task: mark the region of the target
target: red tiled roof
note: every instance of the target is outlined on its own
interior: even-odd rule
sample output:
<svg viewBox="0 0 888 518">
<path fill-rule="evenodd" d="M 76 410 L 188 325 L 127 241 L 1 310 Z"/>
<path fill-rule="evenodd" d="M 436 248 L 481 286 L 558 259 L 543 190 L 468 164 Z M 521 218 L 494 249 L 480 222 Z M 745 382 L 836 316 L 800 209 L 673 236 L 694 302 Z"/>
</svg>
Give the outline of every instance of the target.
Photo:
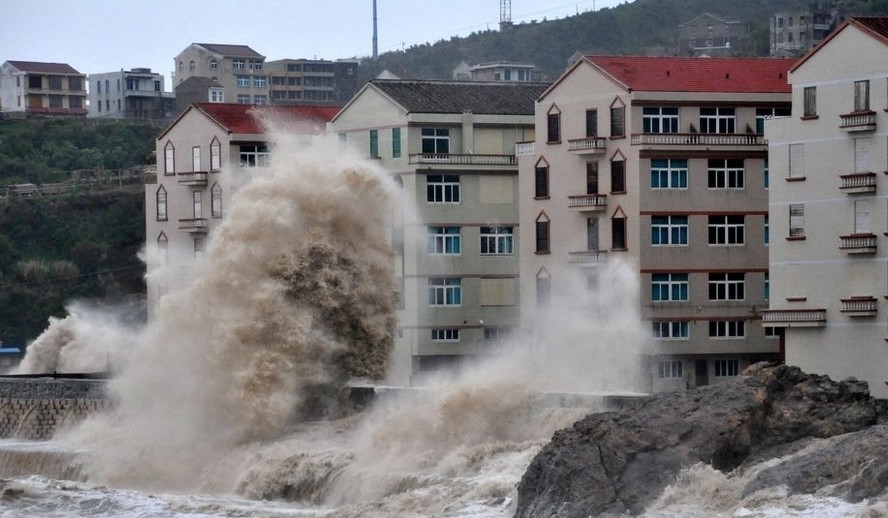
<svg viewBox="0 0 888 518">
<path fill-rule="evenodd" d="M 585 58 L 631 90 L 665 92 L 720 92 L 743 93 L 791 93 L 791 88 L 787 81 L 788 71 L 796 61 L 788 59 L 762 58 L 722 58 L 615 56 L 592 55 Z"/>
<path fill-rule="evenodd" d="M 42 74 L 59 74 L 84 75 L 66 63 L 49 63 L 45 62 L 15 61 L 11 60 L 7 62 L 19 70 L 23 72 Z"/>
<path fill-rule="evenodd" d="M 196 103 L 195 107 L 230 132 L 244 134 L 261 134 L 265 131 L 260 122 L 261 116 L 268 116 L 289 123 L 312 123 L 312 130 L 316 133 L 323 132 L 325 126 L 340 110 L 341 106 L 326 106 L 262 105 L 256 106 L 243 104 L 221 103 Z"/>
</svg>

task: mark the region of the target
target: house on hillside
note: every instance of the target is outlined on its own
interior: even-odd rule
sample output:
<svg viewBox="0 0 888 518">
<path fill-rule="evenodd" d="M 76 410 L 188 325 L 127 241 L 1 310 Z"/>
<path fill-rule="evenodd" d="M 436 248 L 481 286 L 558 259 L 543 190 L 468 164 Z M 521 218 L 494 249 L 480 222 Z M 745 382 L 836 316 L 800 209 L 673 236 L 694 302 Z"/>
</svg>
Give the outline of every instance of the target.
<svg viewBox="0 0 888 518">
<path fill-rule="evenodd" d="M 221 87 L 225 93 L 225 101 L 231 103 L 261 105 L 269 103 L 269 95 L 268 74 L 264 67 L 265 57 L 246 45 L 203 43 L 192 43 L 174 58 L 173 89 L 191 77 L 201 77 L 211 79 Z M 204 98 L 209 99 L 211 94 L 209 90 Z M 177 100 L 178 105 L 184 104 Z"/>
<path fill-rule="evenodd" d="M 519 233 L 521 321 L 525 335 L 534 331 L 534 323 L 554 308 L 575 307 L 584 299 L 575 297 L 577 286 L 590 286 L 590 293 L 608 298 L 611 280 L 600 277 L 609 261 L 622 261 L 636 271 L 640 280 L 639 310 L 650 339 L 645 346 L 646 391 L 679 390 L 714 383 L 739 374 L 749 363 L 779 358 L 778 339 L 761 326 L 761 311 L 768 307 L 769 289 L 768 148 L 763 133 L 765 119 L 789 114 L 791 102 L 787 73 L 793 62 L 785 59 L 693 58 L 590 55 L 577 61 L 535 102 L 536 141 L 519 146 Z M 587 348 L 609 348 L 590 334 Z M 599 349 L 600 358 L 609 358 L 609 350 Z"/>
<path fill-rule="evenodd" d="M 266 69 L 269 74 L 271 104 L 337 104 L 341 106 L 355 94 L 358 88 L 357 70 L 359 62 L 355 60 L 339 60 L 335 61 L 304 59 L 284 59 L 266 62 Z"/>
<path fill-rule="evenodd" d="M 770 309 L 764 313 L 764 325 L 776 329 L 785 350 L 786 362 L 808 371 L 841 379 L 852 376 L 867 381 L 874 397 L 888 398 L 888 311 L 883 307 L 888 297 L 888 245 L 883 237 L 888 234 L 888 147 L 885 142 L 888 125 L 888 17 L 860 17 L 847 20 L 790 70 L 793 103 L 792 116 L 771 121 L 767 125 L 773 183 L 770 192 L 771 249 L 770 266 L 772 277 Z"/>
<path fill-rule="evenodd" d="M 164 91 L 164 78 L 162 74 L 153 72 L 148 68 L 135 68 L 130 70 L 95 74 L 89 74 L 89 116 L 100 118 L 160 119 L 172 117 L 174 110 L 174 96 Z"/>
<path fill-rule="evenodd" d="M 54 63 L 23 61 L 6 61 L 0 67 L 0 113 L 27 115 L 35 114 L 44 115 L 64 115 L 83 116 L 87 114 L 87 101 L 86 76 L 66 63 Z"/>
<path fill-rule="evenodd" d="M 341 141 L 394 174 L 403 189 L 405 208 L 394 232 L 397 256 L 396 273 L 402 288 L 402 300 L 390 382 L 401 384 L 420 383 L 425 374 L 492 353 L 519 324 L 518 271 L 518 169 L 515 154 L 516 143 L 534 139 L 533 103 L 547 85 L 533 83 L 400 80 L 376 80 L 368 82 L 331 122 L 330 129 Z"/>
<path fill-rule="evenodd" d="M 207 237 L 224 218 L 224 209 L 230 201 L 234 189 L 251 170 L 267 167 L 272 159 L 268 147 L 268 138 L 260 120 L 263 115 L 273 115 L 277 120 L 298 122 L 305 132 L 321 134 L 340 106 L 254 106 L 226 103 L 198 103 L 189 107 L 156 138 L 156 154 L 158 160 L 156 181 L 145 185 L 146 237 L 149 253 L 167 265 L 180 266 L 185 271 L 203 251 Z M 147 283 L 149 319 L 160 297 L 167 288 L 149 276 Z"/>
<path fill-rule="evenodd" d="M 520 82 L 540 82 L 541 78 L 540 73 L 533 64 L 501 61 L 499 62 L 481 63 L 471 66 L 463 62 L 453 69 L 452 75 L 454 80 L 489 81 Z"/>
<path fill-rule="evenodd" d="M 747 25 L 739 21 L 726 19 L 710 13 L 703 13 L 689 21 L 679 25 L 678 50 L 679 55 L 698 56 L 704 54 L 708 56 L 725 56 L 730 55 L 731 49 L 737 47 L 738 43 L 748 39 L 749 33 Z"/>
<path fill-rule="evenodd" d="M 815 9 L 791 11 L 782 11 L 775 13 L 771 16 L 769 29 L 770 39 L 770 55 L 779 57 L 788 56 L 800 56 L 823 41 L 835 27 L 845 19 L 844 7 L 839 5 L 828 9 Z"/>
</svg>

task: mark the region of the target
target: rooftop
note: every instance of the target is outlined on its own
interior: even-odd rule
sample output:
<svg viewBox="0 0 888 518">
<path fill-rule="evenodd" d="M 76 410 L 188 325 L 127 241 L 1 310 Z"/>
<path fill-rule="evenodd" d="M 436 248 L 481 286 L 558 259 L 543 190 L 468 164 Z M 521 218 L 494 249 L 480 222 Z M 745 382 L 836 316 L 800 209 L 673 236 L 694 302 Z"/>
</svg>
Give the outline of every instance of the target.
<svg viewBox="0 0 888 518">
<path fill-rule="evenodd" d="M 541 83 L 522 83 L 458 81 L 402 80 L 374 79 L 370 84 L 391 98 L 411 113 L 457 113 L 470 112 L 476 114 L 499 115 L 534 115 L 534 102 L 549 85 Z"/>
<path fill-rule="evenodd" d="M 280 106 L 264 105 L 256 106 L 243 104 L 223 103 L 198 103 L 192 106 L 215 121 L 221 126 L 230 132 L 244 134 L 263 134 L 265 130 L 261 123 L 261 117 L 269 117 L 288 122 L 299 122 L 314 123 L 316 128 L 318 122 L 322 130 L 326 125 L 341 108 L 337 106 L 302 106 L 294 105 Z"/>
<path fill-rule="evenodd" d="M 198 45 L 205 48 L 210 51 L 227 57 L 259 58 L 264 59 L 264 57 L 250 47 L 246 45 L 218 44 L 210 43 L 196 43 L 193 45 Z"/>
<path fill-rule="evenodd" d="M 84 75 L 66 63 L 57 63 L 9 60 L 8 63 L 20 71 L 39 74 L 55 74 Z"/>
</svg>

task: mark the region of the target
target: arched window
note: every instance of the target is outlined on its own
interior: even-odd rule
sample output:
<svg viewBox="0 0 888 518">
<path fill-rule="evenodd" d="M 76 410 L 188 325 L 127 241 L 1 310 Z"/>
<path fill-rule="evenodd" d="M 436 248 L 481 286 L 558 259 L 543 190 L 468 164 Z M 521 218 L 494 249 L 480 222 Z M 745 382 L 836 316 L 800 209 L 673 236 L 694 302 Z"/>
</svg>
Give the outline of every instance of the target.
<svg viewBox="0 0 888 518">
<path fill-rule="evenodd" d="M 549 165 L 544 158 L 540 158 L 535 167 L 535 198 L 540 199 L 549 198 Z"/>
<path fill-rule="evenodd" d="M 190 71 L 194 71 L 195 69 L 195 63 L 192 59 L 189 64 L 189 69 Z"/>
<path fill-rule="evenodd" d="M 560 128 L 560 117 L 561 113 L 559 108 L 553 104 L 550 108 L 547 114 L 547 143 L 557 143 L 561 141 Z"/>
<path fill-rule="evenodd" d="M 214 184 L 211 190 L 211 216 L 214 218 L 222 218 L 222 189 L 218 184 Z"/>
<path fill-rule="evenodd" d="M 537 254 L 546 254 L 550 253 L 550 221 L 548 215 L 543 211 L 538 216 L 536 220 L 535 230 L 536 232 L 536 248 L 535 250 Z"/>
<path fill-rule="evenodd" d="M 167 221 L 167 192 L 165 188 L 161 185 L 156 192 L 156 221 Z"/>
<path fill-rule="evenodd" d="M 618 207 L 611 217 L 612 250 L 619 251 L 623 251 L 627 250 L 627 223 L 626 215 L 622 208 Z"/>
<path fill-rule="evenodd" d="M 551 300 L 551 275 L 546 268 L 541 268 L 536 275 L 536 302 L 538 306 L 548 306 Z"/>
<path fill-rule="evenodd" d="M 164 175 L 175 175 L 175 147 L 172 143 L 168 141 L 164 148 Z"/>
<path fill-rule="evenodd" d="M 162 264 L 166 264 L 168 257 L 168 238 L 164 232 L 160 232 L 160 233 L 157 239 L 157 247 L 158 257 Z"/>
<path fill-rule="evenodd" d="M 218 172 L 221 168 L 221 144 L 218 138 L 214 137 L 210 145 L 211 157 L 210 172 Z"/>
</svg>

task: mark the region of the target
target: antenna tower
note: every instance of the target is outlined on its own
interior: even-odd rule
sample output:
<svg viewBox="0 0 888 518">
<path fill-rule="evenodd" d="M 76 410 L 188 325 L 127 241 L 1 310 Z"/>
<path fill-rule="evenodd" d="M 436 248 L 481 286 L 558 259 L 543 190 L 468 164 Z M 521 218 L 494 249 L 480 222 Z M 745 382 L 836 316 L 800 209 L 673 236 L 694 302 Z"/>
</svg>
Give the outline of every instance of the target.
<svg viewBox="0 0 888 518">
<path fill-rule="evenodd" d="M 511 0 L 500 0 L 500 30 L 503 30 L 511 26 L 512 26 L 511 11 Z"/>
</svg>

